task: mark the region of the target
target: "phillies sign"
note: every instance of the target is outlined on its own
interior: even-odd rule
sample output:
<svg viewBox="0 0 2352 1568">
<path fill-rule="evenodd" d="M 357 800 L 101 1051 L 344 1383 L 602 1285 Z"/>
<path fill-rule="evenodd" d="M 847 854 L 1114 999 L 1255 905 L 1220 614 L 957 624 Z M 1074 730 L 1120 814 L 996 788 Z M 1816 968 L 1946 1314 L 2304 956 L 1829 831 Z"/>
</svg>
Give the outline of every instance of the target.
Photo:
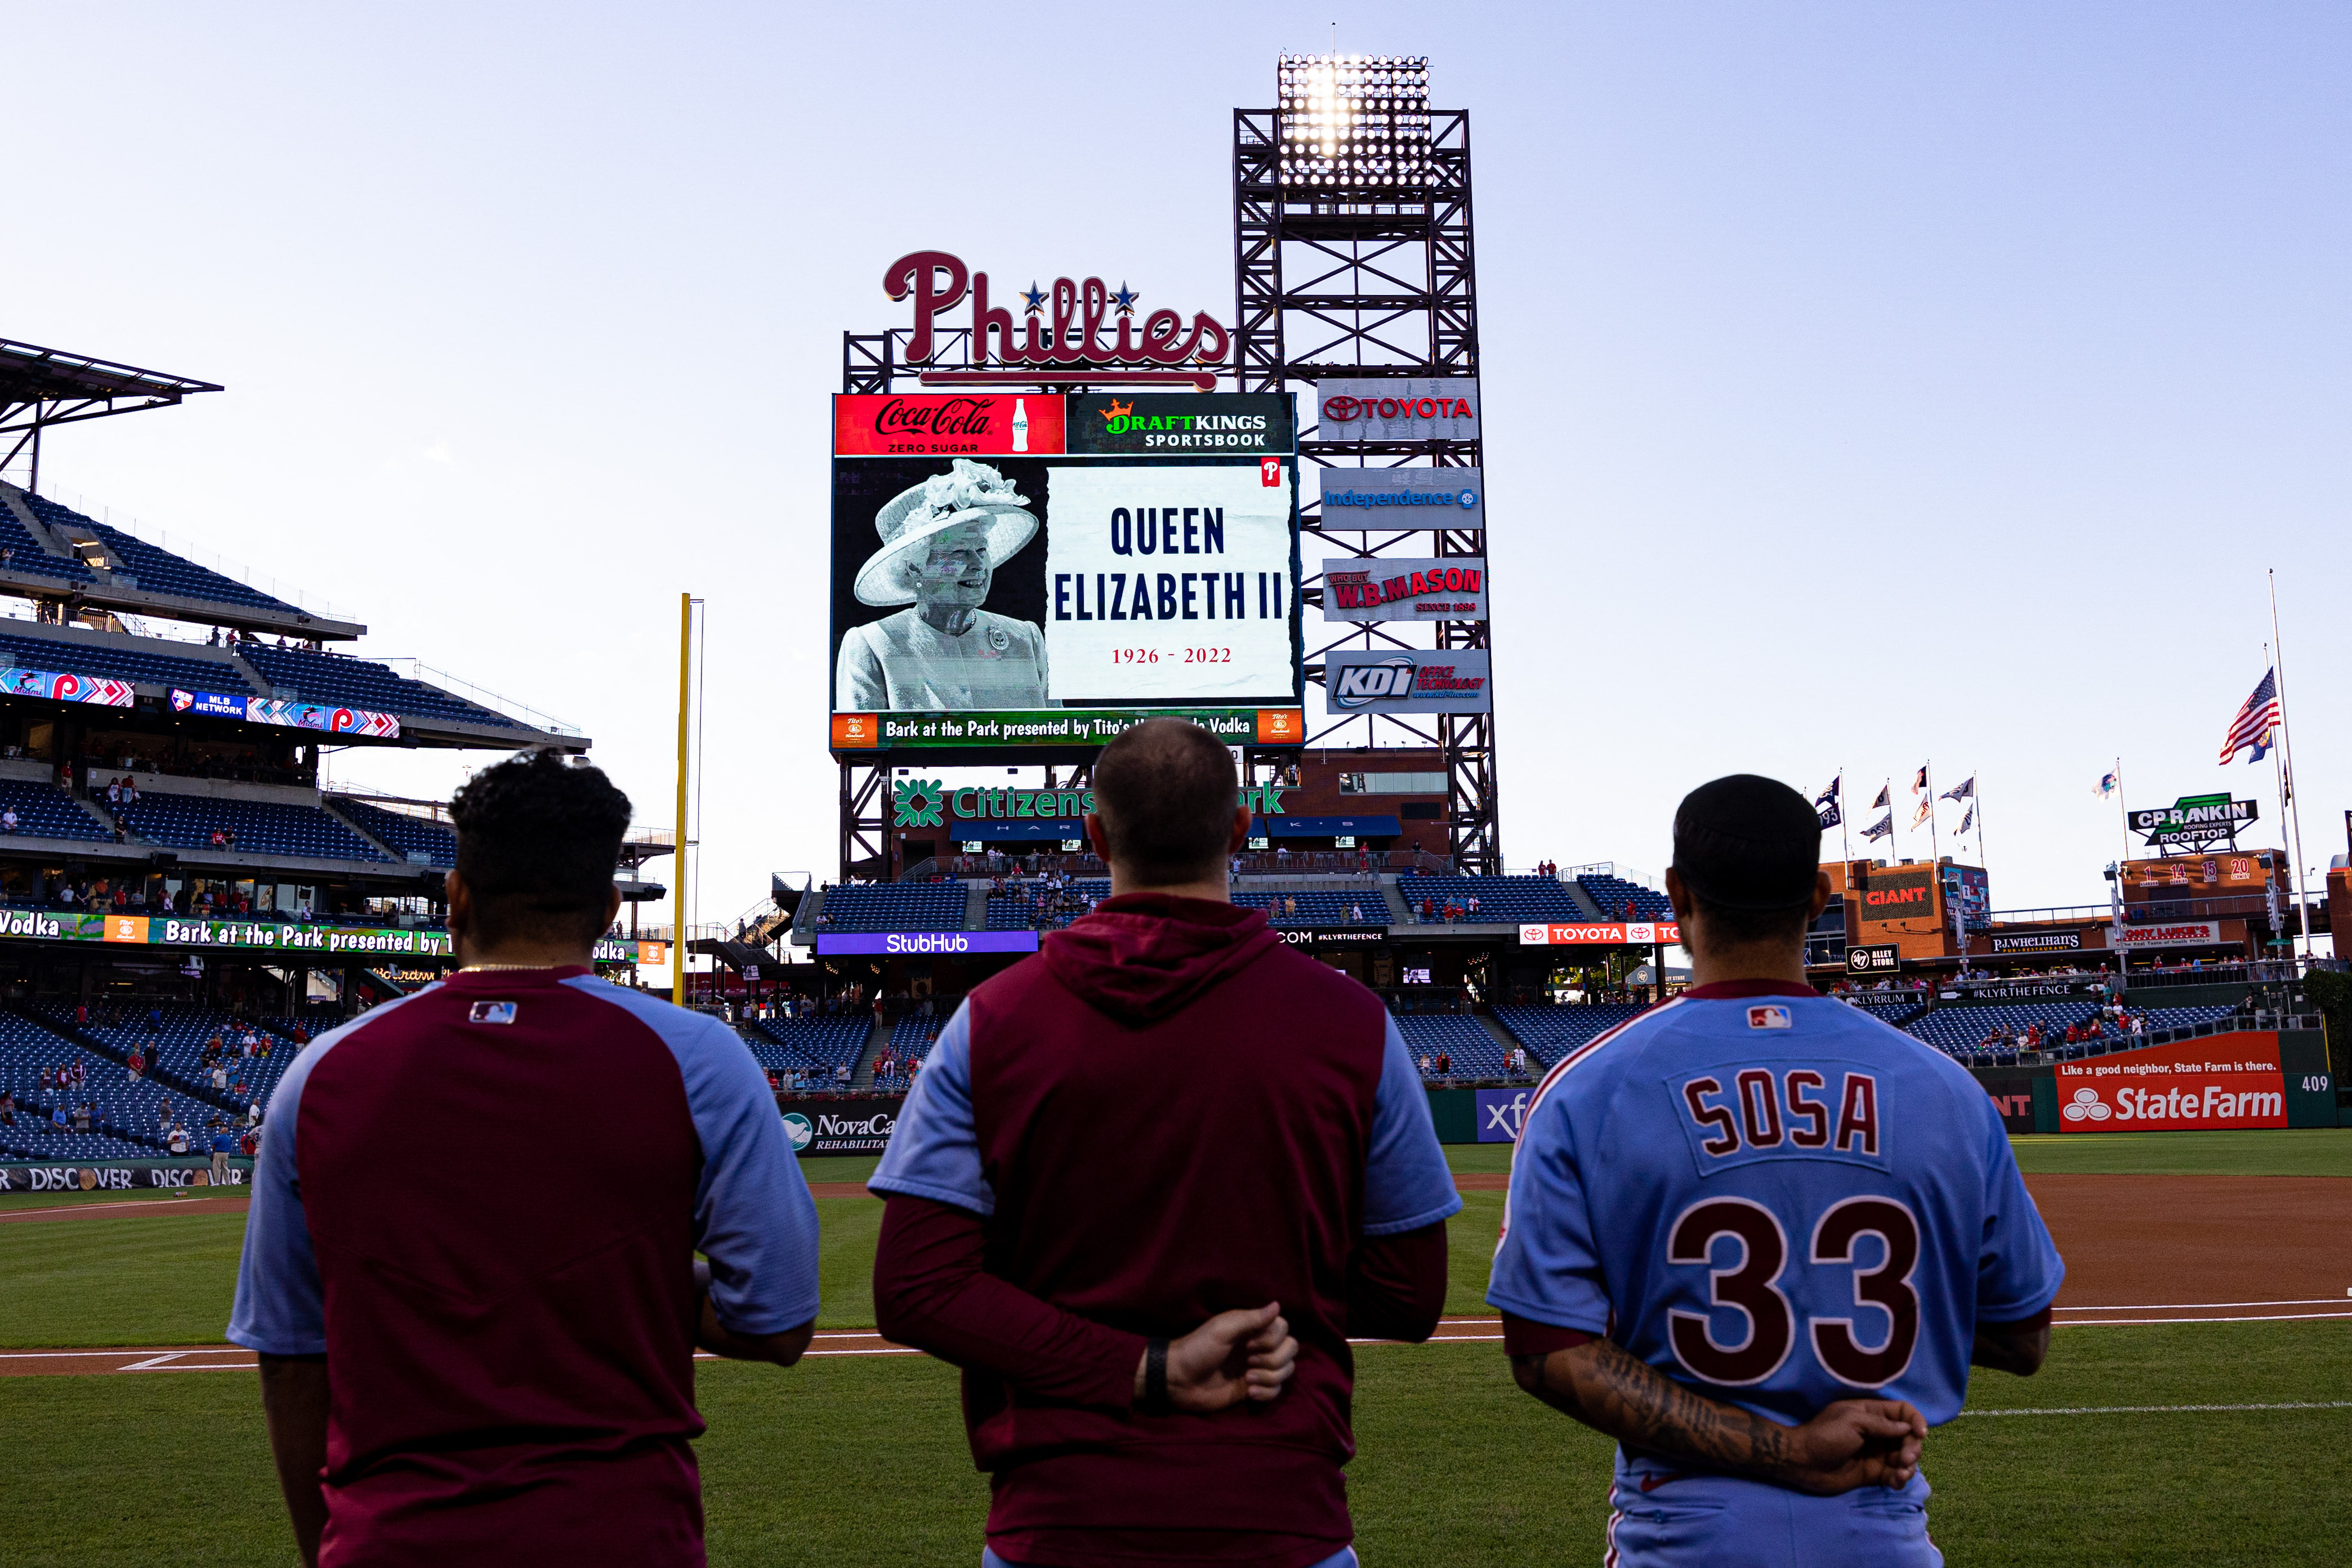
<svg viewBox="0 0 2352 1568">
<path fill-rule="evenodd" d="M 944 251 L 928 250 L 904 255 L 885 269 L 884 290 L 894 300 L 914 299 L 914 320 L 907 358 L 916 365 L 929 364 L 936 350 L 934 319 L 970 298 L 971 304 L 971 366 L 1213 365 L 1223 362 L 1231 348 L 1228 329 L 1205 311 L 1193 315 L 1188 333 L 1181 313 L 1162 307 L 1135 320 L 1137 292 L 1124 285 L 1111 292 L 1099 277 L 1055 279 L 1049 293 L 1035 287 L 1011 295 L 1005 304 L 992 304 L 989 275 L 971 272 L 961 259 Z M 1010 302 L 1019 301 L 1023 316 L 1017 324 Z"/>
</svg>

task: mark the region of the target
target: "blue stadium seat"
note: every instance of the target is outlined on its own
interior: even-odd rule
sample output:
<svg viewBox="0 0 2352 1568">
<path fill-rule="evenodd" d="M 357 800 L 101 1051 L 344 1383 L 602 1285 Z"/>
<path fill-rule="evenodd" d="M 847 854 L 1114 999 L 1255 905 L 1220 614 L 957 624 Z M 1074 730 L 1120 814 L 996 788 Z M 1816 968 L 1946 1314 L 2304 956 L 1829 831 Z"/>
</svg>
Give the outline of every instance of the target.
<svg viewBox="0 0 2352 1568">
<path fill-rule="evenodd" d="M 102 542 L 114 559 L 146 591 L 289 615 L 303 613 L 296 607 L 44 497 L 29 495 L 25 498 L 40 520 L 55 528 L 89 532 Z M 78 580 L 95 580 L 95 574 L 80 567 Z M 40 570 L 47 570 L 55 558 L 44 558 Z"/>
<path fill-rule="evenodd" d="M 1409 910 L 1418 920 L 1421 904 L 1426 899 L 1439 914 L 1426 918 L 1439 921 L 1449 900 L 1464 906 L 1465 923 L 1572 923 L 1591 921 L 1591 916 L 1577 903 L 1564 886 L 1551 878 L 1529 875 L 1444 877 L 1408 875 L 1400 878 L 1399 890 Z M 1468 901 L 1475 896 L 1480 904 L 1475 915 L 1467 913 Z"/>
<path fill-rule="evenodd" d="M 14 809 L 19 820 L 16 831 L 18 836 L 101 841 L 111 841 L 111 834 L 101 827 L 61 789 L 47 783 L 18 779 L 0 779 L 0 809 Z"/>
<path fill-rule="evenodd" d="M 1583 889 L 1607 921 L 1660 922 L 1673 919 L 1671 904 L 1664 894 L 1613 876 L 1595 874 L 1577 877 L 1578 885 Z M 1630 904 L 1633 914 L 1626 913 Z"/>
<path fill-rule="evenodd" d="M 236 695 L 252 695 L 249 684 L 229 664 L 172 653 L 169 643 L 158 638 L 100 643 L 37 637 L 0 632 L 0 663 L 14 668 L 63 671 L 79 674 L 110 677 L 131 683 L 217 692 Z"/>
<path fill-rule="evenodd" d="M 1391 917 L 1386 902 L 1375 888 L 1350 892 L 1299 892 L 1263 893 L 1234 891 L 1231 901 L 1240 907 L 1265 909 L 1270 924 L 1294 928 L 1342 926 L 1355 925 L 1388 925 Z M 1295 903 L 1295 912 L 1287 906 Z"/>
<path fill-rule="evenodd" d="M 821 1071 L 829 1075 L 838 1067 L 855 1068 L 864 1051 L 871 1029 L 870 1016 L 854 1014 L 814 1019 L 747 1020 L 738 1029 L 763 1069 L 773 1071 Z"/>
<path fill-rule="evenodd" d="M 420 681 L 400 676 L 387 666 L 357 657 L 258 644 L 238 644 L 237 651 L 282 696 L 405 716 L 502 728 L 521 727 L 508 716 Z"/>
<path fill-rule="evenodd" d="M 1400 1032 L 1415 1064 L 1425 1054 L 1433 1059 L 1427 1078 L 1441 1082 L 1433 1062 L 1442 1051 L 1448 1058 L 1451 1070 L 1445 1080 L 1496 1079 L 1505 1077 L 1504 1048 L 1476 1018 L 1457 1014 L 1403 1014 L 1393 1015 Z"/>
<path fill-rule="evenodd" d="M 892 931 L 960 931 L 965 928 L 968 892 L 963 882 L 938 883 L 843 884 L 825 888 L 819 911 L 822 922 L 814 928 L 820 933 Z"/>
<path fill-rule="evenodd" d="M 454 867 L 456 842 L 453 827 L 389 810 L 347 797 L 330 797 L 331 807 L 378 840 L 403 854 L 421 853 L 429 857 L 428 864 L 443 868 Z"/>
<path fill-rule="evenodd" d="M 123 810 L 135 834 L 152 842 L 189 850 L 210 850 L 210 835 L 215 829 L 235 831 L 234 852 L 283 855 L 383 863 L 386 858 L 334 816 L 318 808 L 285 803 L 150 791 Z"/>
<path fill-rule="evenodd" d="M 1592 1005 L 1506 1005 L 1494 1008 L 1496 1019 L 1540 1062 L 1549 1064 L 1612 1028 L 1647 1010 L 1647 1003 Z"/>
</svg>

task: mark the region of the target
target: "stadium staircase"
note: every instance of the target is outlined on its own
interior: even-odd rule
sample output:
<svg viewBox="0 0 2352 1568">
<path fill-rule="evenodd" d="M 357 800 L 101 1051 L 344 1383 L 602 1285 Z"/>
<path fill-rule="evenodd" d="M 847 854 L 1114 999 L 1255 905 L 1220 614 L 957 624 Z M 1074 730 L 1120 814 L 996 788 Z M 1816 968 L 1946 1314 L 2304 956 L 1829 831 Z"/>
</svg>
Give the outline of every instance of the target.
<svg viewBox="0 0 2352 1568">
<path fill-rule="evenodd" d="M 1603 923 L 1612 918 L 1603 915 L 1596 900 L 1577 881 L 1569 881 L 1561 884 L 1571 899 L 1579 907 L 1586 911 L 1589 919 L 1595 923 Z"/>
<path fill-rule="evenodd" d="M 986 931 L 989 927 L 988 901 L 992 884 L 985 881 L 976 880 L 968 883 L 966 915 L 963 929 L 970 931 Z"/>
<path fill-rule="evenodd" d="M 875 1082 L 875 1064 L 882 1045 L 891 1039 L 891 1031 L 887 1023 L 877 1022 L 873 1026 L 853 1071 L 850 1088 L 858 1092 L 871 1092 Z M 984 895 L 986 889 L 983 883 L 979 891 Z"/>
<path fill-rule="evenodd" d="M 67 797 L 111 839 L 114 830 L 113 822 L 101 805 L 84 797 L 70 795 Z M 126 829 L 126 841 L 136 843 L 144 841 L 134 829 Z"/>
<path fill-rule="evenodd" d="M 1520 1042 L 1490 1011 L 1479 1010 L 1472 1014 L 1494 1038 L 1506 1056 L 1519 1046 Z M 1538 1075 L 1542 1069 L 1536 1069 Z"/>
<path fill-rule="evenodd" d="M 357 820 L 354 813 L 338 810 L 332 800 L 322 792 L 320 797 L 319 806 L 326 814 L 342 824 L 394 864 L 407 864 L 407 856 L 371 831 Z M 395 989 L 394 995 L 403 994 Z"/>
<path fill-rule="evenodd" d="M 0 999 L 1 1009 L 58 1038 L 61 1042 L 103 1059 L 127 1071 L 129 1051 L 110 1043 L 63 1017 L 31 1005 Z M 243 1108 L 225 1094 L 174 1070 L 151 1063 L 143 1075 L 146 1080 L 226 1113 L 243 1114 Z"/>
<path fill-rule="evenodd" d="M 1388 914 L 1387 924 L 1392 926 L 1413 924 L 1412 917 L 1406 906 L 1400 892 L 1397 874 L 1381 874 L 1378 879 L 1379 890 Z"/>
</svg>

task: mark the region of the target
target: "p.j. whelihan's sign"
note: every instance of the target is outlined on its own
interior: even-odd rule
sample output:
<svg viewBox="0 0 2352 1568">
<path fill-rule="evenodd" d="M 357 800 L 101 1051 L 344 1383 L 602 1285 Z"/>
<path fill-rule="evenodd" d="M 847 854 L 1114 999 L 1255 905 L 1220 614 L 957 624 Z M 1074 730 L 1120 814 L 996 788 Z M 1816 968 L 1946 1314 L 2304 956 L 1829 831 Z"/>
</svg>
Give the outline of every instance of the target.
<svg viewBox="0 0 2352 1568">
<path fill-rule="evenodd" d="M 1161 307 L 1136 319 L 1139 293 L 1126 285 L 1111 291 L 1099 277 L 1055 279 L 1048 291 L 1034 284 L 992 304 L 990 278 L 944 250 L 911 252 L 890 264 L 884 276 L 885 292 L 895 301 L 914 298 L 914 318 L 906 356 L 915 365 L 929 365 L 937 349 L 935 319 L 971 298 L 971 366 L 1077 367 L 1090 365 L 1153 366 L 1218 365 L 1229 356 L 1229 330 L 1205 310 L 1193 314 L 1188 330 L 1181 312 Z"/>
<path fill-rule="evenodd" d="M 903 779 L 893 781 L 893 825 L 897 827 L 942 827 L 943 816 L 959 821 L 1004 821 L 1026 819 L 1069 821 L 1080 819 L 1095 810 L 1095 793 L 1089 789 L 1028 790 L 1007 788 L 947 788 L 939 780 Z M 1241 802 L 1258 817 L 1284 814 L 1281 786 L 1253 786 L 1241 790 Z"/>
</svg>

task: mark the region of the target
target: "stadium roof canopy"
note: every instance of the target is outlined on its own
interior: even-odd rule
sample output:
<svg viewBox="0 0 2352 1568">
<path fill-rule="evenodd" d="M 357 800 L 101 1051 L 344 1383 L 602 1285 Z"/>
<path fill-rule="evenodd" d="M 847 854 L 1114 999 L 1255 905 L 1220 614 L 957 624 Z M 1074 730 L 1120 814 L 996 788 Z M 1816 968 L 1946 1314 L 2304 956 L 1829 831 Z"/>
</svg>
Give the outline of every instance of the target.
<svg viewBox="0 0 2352 1568">
<path fill-rule="evenodd" d="M 218 384 L 0 339 L 0 468 L 4 468 L 30 444 L 37 451 L 37 434 L 43 427 L 179 403 L 186 395 L 225 390 Z"/>
</svg>

